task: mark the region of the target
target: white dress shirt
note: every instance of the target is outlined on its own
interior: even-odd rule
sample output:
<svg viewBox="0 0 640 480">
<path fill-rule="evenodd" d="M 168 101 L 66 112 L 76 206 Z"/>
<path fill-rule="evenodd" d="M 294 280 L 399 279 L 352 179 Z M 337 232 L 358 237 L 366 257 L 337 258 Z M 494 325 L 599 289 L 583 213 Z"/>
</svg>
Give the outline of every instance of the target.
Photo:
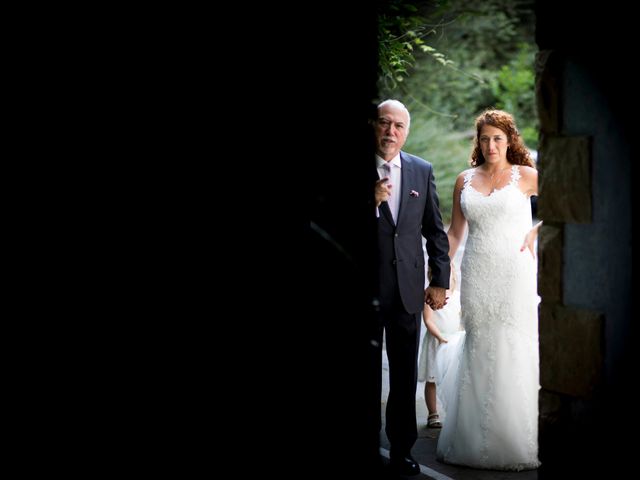
<svg viewBox="0 0 640 480">
<path fill-rule="evenodd" d="M 388 183 L 392 185 L 390 198 L 387 202 L 391 211 L 394 223 L 397 223 L 398 212 L 399 210 L 401 186 L 401 166 L 400 153 L 387 162 L 376 154 L 377 169 L 379 174 L 379 179 L 389 175 L 390 179 Z"/>
</svg>

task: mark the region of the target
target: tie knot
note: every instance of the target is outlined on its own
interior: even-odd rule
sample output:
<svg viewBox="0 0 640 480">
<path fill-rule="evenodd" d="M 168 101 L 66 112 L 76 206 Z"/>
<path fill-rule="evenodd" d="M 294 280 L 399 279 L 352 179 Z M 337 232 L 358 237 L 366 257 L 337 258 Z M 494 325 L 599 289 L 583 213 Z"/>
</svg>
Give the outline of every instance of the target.
<svg viewBox="0 0 640 480">
<path fill-rule="evenodd" d="M 391 167 L 390 163 L 386 162 L 388 163 L 383 164 L 383 168 L 386 172 L 390 172 L 391 168 Z"/>
</svg>

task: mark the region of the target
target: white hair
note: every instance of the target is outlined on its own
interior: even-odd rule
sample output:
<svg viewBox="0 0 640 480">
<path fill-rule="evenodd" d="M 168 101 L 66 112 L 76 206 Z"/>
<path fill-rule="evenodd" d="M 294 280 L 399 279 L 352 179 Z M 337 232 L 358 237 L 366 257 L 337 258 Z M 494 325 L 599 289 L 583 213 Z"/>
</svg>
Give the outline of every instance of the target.
<svg viewBox="0 0 640 480">
<path fill-rule="evenodd" d="M 389 105 L 394 107 L 405 111 L 407 116 L 407 132 L 409 129 L 411 120 L 409 111 L 403 103 L 397 100 L 393 99 L 388 99 L 383 101 L 377 106 L 378 110 L 384 106 Z"/>
</svg>

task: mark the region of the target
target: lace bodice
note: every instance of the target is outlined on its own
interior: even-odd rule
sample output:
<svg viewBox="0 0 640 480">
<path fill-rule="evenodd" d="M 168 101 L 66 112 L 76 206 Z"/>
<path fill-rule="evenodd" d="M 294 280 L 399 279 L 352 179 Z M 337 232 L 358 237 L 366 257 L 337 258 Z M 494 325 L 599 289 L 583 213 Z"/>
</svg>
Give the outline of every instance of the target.
<svg viewBox="0 0 640 480">
<path fill-rule="evenodd" d="M 531 209 L 528 197 L 519 189 L 518 184 L 520 177 L 519 168 L 516 164 L 511 167 L 511 181 L 501 189 L 497 189 L 488 195 L 482 194 L 473 187 L 472 180 L 476 169 L 469 170 L 465 176 L 463 189 L 461 193 L 461 207 L 469 226 L 469 238 L 473 241 L 477 238 L 481 238 L 487 253 L 500 254 L 500 250 L 510 247 L 508 242 L 524 236 L 531 227 Z"/>
</svg>

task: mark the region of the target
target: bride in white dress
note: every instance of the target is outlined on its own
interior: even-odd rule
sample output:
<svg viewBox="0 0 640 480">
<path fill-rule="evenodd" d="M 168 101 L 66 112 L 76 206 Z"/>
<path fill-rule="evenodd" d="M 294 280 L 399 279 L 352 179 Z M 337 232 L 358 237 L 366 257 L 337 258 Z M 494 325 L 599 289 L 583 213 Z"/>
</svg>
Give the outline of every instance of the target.
<svg viewBox="0 0 640 480">
<path fill-rule="evenodd" d="M 468 226 L 469 230 L 461 267 L 461 298 L 462 320 L 466 335 L 455 380 L 440 392 L 446 396 L 446 419 L 437 444 L 437 458 L 443 462 L 485 469 L 518 470 L 538 468 L 538 401 L 539 379 L 537 294 L 534 244 L 540 224 L 532 227 L 530 196 L 537 195 L 538 175 L 510 114 L 497 110 L 487 110 L 476 119 L 476 137 L 471 162 L 472 168 L 461 173 L 455 183 L 452 222 L 448 233 L 450 245 L 449 255 L 453 259 Z"/>
</svg>

